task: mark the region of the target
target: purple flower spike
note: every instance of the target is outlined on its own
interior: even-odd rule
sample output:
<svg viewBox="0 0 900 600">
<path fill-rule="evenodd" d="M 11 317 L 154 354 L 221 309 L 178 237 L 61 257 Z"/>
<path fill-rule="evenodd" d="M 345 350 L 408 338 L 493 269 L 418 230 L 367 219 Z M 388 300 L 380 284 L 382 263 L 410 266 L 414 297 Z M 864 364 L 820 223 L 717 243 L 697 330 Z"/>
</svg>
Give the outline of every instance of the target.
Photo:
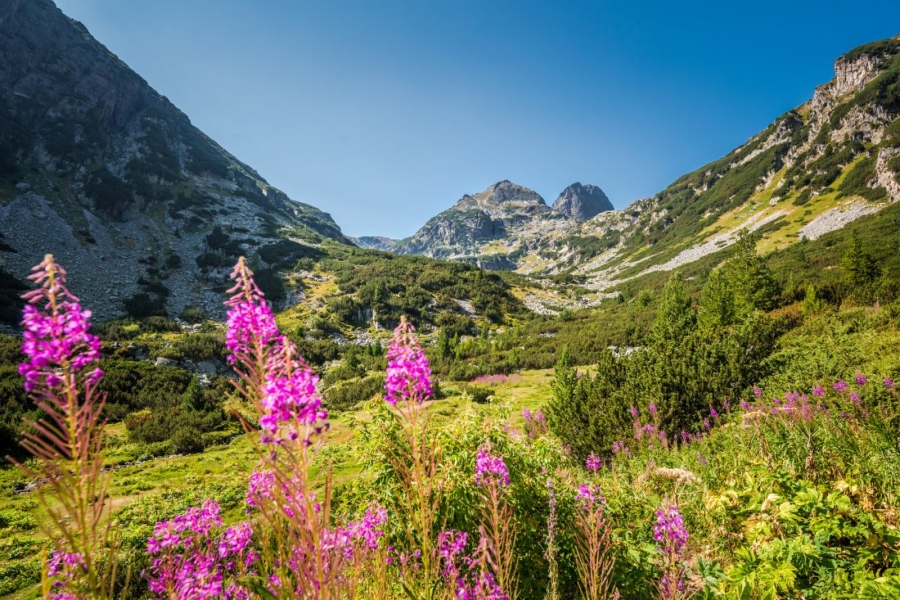
<svg viewBox="0 0 900 600">
<path fill-rule="evenodd" d="M 863 386 L 867 384 L 867 378 L 862 374 L 858 373 L 856 376 L 856 381 L 858 385 Z"/>
<path fill-rule="evenodd" d="M 602 467 L 602 462 L 599 456 L 593 453 L 588 456 L 586 462 L 586 466 L 588 470 L 596 472 Z"/>
<path fill-rule="evenodd" d="M 753 393 L 757 398 L 761 398 L 762 394 L 762 392 L 760 388 L 756 387 L 754 387 Z"/>
<path fill-rule="evenodd" d="M 508 486 L 510 482 L 509 472 L 502 458 L 502 457 L 492 455 L 489 448 L 481 448 L 478 453 L 476 459 L 476 473 L 475 478 L 477 486 L 482 486 L 487 483 L 495 481 L 502 487 Z"/>
<path fill-rule="evenodd" d="M 653 403 L 651 403 L 648 408 L 649 412 L 653 415 L 656 415 L 657 413 L 657 408 L 655 404 Z"/>
<path fill-rule="evenodd" d="M 824 388 L 820 385 L 816 385 L 813 389 L 812 392 L 814 396 L 824 396 L 825 392 Z"/>
<path fill-rule="evenodd" d="M 63 378 L 81 371 L 100 358 L 100 339 L 88 333 L 91 311 L 82 309 L 77 298 L 66 289 L 66 271 L 48 254 L 41 263 L 33 268 L 34 274 L 27 277 L 41 287 L 23 295 L 27 303 L 23 310 L 23 337 L 22 352 L 28 359 L 17 368 L 25 380 L 24 387 L 28 393 L 39 387 L 57 388 L 67 382 Z M 95 385 L 104 373 L 95 368 L 87 376 L 87 385 Z"/>
<path fill-rule="evenodd" d="M 843 380 L 836 381 L 833 385 L 834 390 L 838 392 L 845 392 L 848 386 L 847 383 Z"/>
<path fill-rule="evenodd" d="M 636 418 L 640 415 L 636 407 L 632 405 L 630 408 L 630 413 L 632 417 Z"/>
<path fill-rule="evenodd" d="M 884 384 L 888 389 L 892 389 L 894 386 L 894 381 L 888 378 L 884 378 Z"/>
<path fill-rule="evenodd" d="M 385 385 L 386 392 L 385 399 L 387 403 L 395 406 L 401 400 L 421 403 L 432 396 L 431 373 L 427 357 L 415 338 L 413 326 L 404 318 L 394 332 L 394 336 L 387 355 L 388 359 L 387 375 Z"/>
<path fill-rule="evenodd" d="M 653 529 L 654 533 L 653 537 L 661 547 L 671 550 L 680 555 L 687 542 L 689 535 L 685 527 L 683 517 L 674 503 L 670 503 L 662 505 L 657 509 L 656 514 L 657 520 Z"/>
</svg>

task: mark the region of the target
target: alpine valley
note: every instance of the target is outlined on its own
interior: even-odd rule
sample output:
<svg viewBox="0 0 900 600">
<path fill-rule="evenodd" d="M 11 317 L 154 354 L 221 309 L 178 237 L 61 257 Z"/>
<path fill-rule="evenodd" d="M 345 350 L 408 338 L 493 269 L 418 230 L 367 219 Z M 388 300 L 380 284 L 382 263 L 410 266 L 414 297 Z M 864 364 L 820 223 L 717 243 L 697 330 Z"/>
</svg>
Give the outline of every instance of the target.
<svg viewBox="0 0 900 600">
<path fill-rule="evenodd" d="M 834 78 L 727 156 L 686 174 L 655 195 L 616 210 L 597 181 L 571 183 L 551 203 L 521 183 L 504 180 L 457 198 L 427 198 L 450 206 L 406 239 L 346 236 L 325 210 L 290 198 L 190 123 L 190 119 L 49 0 L 0 0 L 0 458 L 0 549 L 0 599 L 139 600 L 154 598 L 578 600 L 895 600 L 900 597 L 900 343 L 900 36 L 853 48 L 834 62 Z"/>
</svg>

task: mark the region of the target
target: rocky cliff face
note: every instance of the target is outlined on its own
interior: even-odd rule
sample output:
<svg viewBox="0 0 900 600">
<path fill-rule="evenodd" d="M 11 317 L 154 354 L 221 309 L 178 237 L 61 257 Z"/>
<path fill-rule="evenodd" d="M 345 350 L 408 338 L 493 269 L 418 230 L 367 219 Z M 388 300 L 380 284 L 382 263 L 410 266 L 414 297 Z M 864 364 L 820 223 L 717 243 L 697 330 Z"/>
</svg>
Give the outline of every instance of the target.
<svg viewBox="0 0 900 600">
<path fill-rule="evenodd" d="M 209 287 L 221 283 L 228 263 L 238 254 L 253 255 L 287 235 L 314 241 L 323 237 L 345 239 L 330 216 L 314 207 L 291 200 L 193 126 L 188 118 L 101 44 L 81 24 L 66 17 L 50 0 L 0 0 L 0 169 L 0 235 L 6 241 L 0 249 L 0 268 L 20 279 L 47 252 L 53 253 L 69 269 L 72 287 L 101 319 L 121 315 L 129 298 L 147 299 L 156 309 L 176 314 L 191 305 L 217 313 L 222 298 Z M 220 235 L 208 240 L 216 225 Z M 264 253 L 275 261 L 279 252 Z"/>
<path fill-rule="evenodd" d="M 606 195 L 599 187 L 590 184 L 586 185 L 576 182 L 565 189 L 554 202 L 552 206 L 553 210 L 563 214 L 579 222 L 587 221 L 601 212 L 610 211 L 614 209 Z"/>
</svg>

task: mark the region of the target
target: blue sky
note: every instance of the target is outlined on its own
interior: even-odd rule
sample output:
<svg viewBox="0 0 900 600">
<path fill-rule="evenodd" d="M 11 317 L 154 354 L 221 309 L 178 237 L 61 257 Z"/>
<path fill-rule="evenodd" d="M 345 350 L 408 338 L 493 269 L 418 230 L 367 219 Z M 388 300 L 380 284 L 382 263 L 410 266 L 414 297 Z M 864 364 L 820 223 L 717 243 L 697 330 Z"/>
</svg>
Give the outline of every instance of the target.
<svg viewBox="0 0 900 600">
<path fill-rule="evenodd" d="M 724 155 L 772 122 L 778 115 L 810 98 L 815 87 L 833 77 L 832 60 L 854 46 L 900 33 L 900 2 L 877 1 L 851 6 L 844 2 L 694 2 L 463 0 L 55 0 L 65 13 L 83 22 L 98 39 L 186 113 L 197 126 L 291 197 L 328 210 L 347 234 L 404 237 L 466 193 L 475 193 L 504 178 L 534 189 L 549 202 L 575 180 L 601 186 L 617 208 L 657 192 L 680 175 Z"/>
</svg>

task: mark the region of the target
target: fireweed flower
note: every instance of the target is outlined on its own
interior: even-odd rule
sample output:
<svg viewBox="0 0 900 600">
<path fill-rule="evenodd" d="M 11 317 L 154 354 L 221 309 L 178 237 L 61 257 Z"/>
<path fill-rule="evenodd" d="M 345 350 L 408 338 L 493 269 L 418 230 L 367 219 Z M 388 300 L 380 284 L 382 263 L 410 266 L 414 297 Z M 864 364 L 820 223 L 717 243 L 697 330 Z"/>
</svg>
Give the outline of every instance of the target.
<svg viewBox="0 0 900 600">
<path fill-rule="evenodd" d="M 676 504 L 672 503 L 666 503 L 657 508 L 656 515 L 657 519 L 653 529 L 653 538 L 659 544 L 661 551 L 672 552 L 680 555 L 687 542 L 689 535 L 684 525 L 683 517 L 680 513 Z"/>
<path fill-rule="evenodd" d="M 264 413 L 260 420 L 260 427 L 262 431 L 261 442 L 279 444 L 286 440 L 297 441 L 299 434 L 295 426 L 300 425 L 311 429 L 308 434 L 320 433 L 325 426 L 324 422 L 327 418 L 327 412 L 321 409 L 322 402 L 316 390 L 317 376 L 307 366 L 299 364 L 292 365 L 291 374 L 271 377 L 266 381 L 262 403 Z M 303 442 L 309 444 L 308 436 Z"/>
<path fill-rule="evenodd" d="M 254 354 L 260 351 L 270 343 L 281 338 L 271 308 L 265 300 L 264 295 L 255 283 L 253 277 L 253 272 L 247 267 L 245 259 L 241 257 L 230 276 L 236 283 L 227 293 L 233 295 L 225 303 L 229 308 L 227 320 L 226 339 L 226 346 L 231 353 L 228 358 L 230 365 L 238 361 L 252 363 Z"/>
<path fill-rule="evenodd" d="M 523 417 L 526 422 L 530 422 L 532 419 L 532 412 L 528 409 L 523 407 L 522 412 Z"/>
<path fill-rule="evenodd" d="M 588 470 L 596 472 L 602 467 L 602 462 L 599 456 L 593 453 L 588 456 L 586 463 L 586 467 Z"/>
<path fill-rule="evenodd" d="M 710 410 L 710 416 L 713 418 L 715 418 L 719 416 L 719 414 L 712 405 L 709 406 Z"/>
<path fill-rule="evenodd" d="M 850 395 L 850 399 L 853 404 L 859 404 L 861 400 L 861 398 L 859 394 L 853 391 Z"/>
<path fill-rule="evenodd" d="M 581 484 L 576 495 L 576 499 L 583 501 L 586 504 L 591 504 L 595 502 L 599 502 L 605 504 L 606 502 L 605 496 L 600 492 L 600 488 L 597 486 L 592 486 L 588 484 Z"/>
<path fill-rule="evenodd" d="M 838 392 L 844 392 L 847 388 L 848 387 L 847 383 L 843 380 L 836 381 L 833 385 L 834 390 Z"/>
<path fill-rule="evenodd" d="M 638 409 L 634 406 L 632 405 L 630 408 L 630 413 L 632 417 L 637 418 L 639 415 Z"/>
<path fill-rule="evenodd" d="M 386 392 L 385 401 L 394 407 L 399 400 L 421 403 L 432 396 L 431 373 L 427 357 L 415 338 L 413 325 L 404 318 L 395 330 L 393 339 L 387 354 L 388 362 L 385 386 Z"/>
<path fill-rule="evenodd" d="M 859 373 L 857 373 L 855 378 L 858 385 L 863 386 L 867 384 L 867 379 L 863 374 Z"/>
<path fill-rule="evenodd" d="M 757 398 L 761 398 L 762 394 L 762 392 L 760 388 L 754 386 L 753 393 Z"/>
<path fill-rule="evenodd" d="M 168 521 L 161 521 L 155 526 L 153 535 L 148 541 L 147 552 L 155 557 L 146 575 L 150 592 L 160 598 L 178 597 L 188 599 L 222 598 L 240 600 L 249 598 L 248 593 L 227 580 L 251 566 L 258 558 L 250 548 L 252 529 L 249 523 L 240 523 L 219 533 L 222 523 L 219 513 L 219 506 L 215 501 L 207 500 L 202 507 L 192 508 Z"/>
<path fill-rule="evenodd" d="M 476 459 L 476 470 L 475 481 L 478 486 L 482 486 L 487 483 L 494 482 L 498 483 L 502 487 L 508 486 L 510 482 L 509 472 L 502 458 L 491 454 L 489 448 L 481 448 L 478 453 Z"/>
<path fill-rule="evenodd" d="M 32 269 L 34 273 L 27 277 L 41 287 L 22 296 L 27 302 L 23 310 L 23 337 L 22 352 L 28 359 L 17 368 L 25 380 L 24 388 L 28 393 L 39 387 L 58 388 L 66 382 L 64 377 L 75 374 L 100 358 L 100 339 L 88 333 L 91 311 L 82 309 L 77 298 L 66 289 L 66 272 L 48 253 L 43 261 Z M 102 370 L 94 368 L 87 375 L 87 385 L 95 385 L 103 375 Z"/>
<path fill-rule="evenodd" d="M 825 392 L 824 388 L 820 385 L 816 385 L 813 389 L 812 392 L 814 396 L 824 396 Z"/>
<path fill-rule="evenodd" d="M 886 388 L 890 389 L 894 387 L 894 381 L 888 378 L 884 378 L 884 384 Z"/>
</svg>

